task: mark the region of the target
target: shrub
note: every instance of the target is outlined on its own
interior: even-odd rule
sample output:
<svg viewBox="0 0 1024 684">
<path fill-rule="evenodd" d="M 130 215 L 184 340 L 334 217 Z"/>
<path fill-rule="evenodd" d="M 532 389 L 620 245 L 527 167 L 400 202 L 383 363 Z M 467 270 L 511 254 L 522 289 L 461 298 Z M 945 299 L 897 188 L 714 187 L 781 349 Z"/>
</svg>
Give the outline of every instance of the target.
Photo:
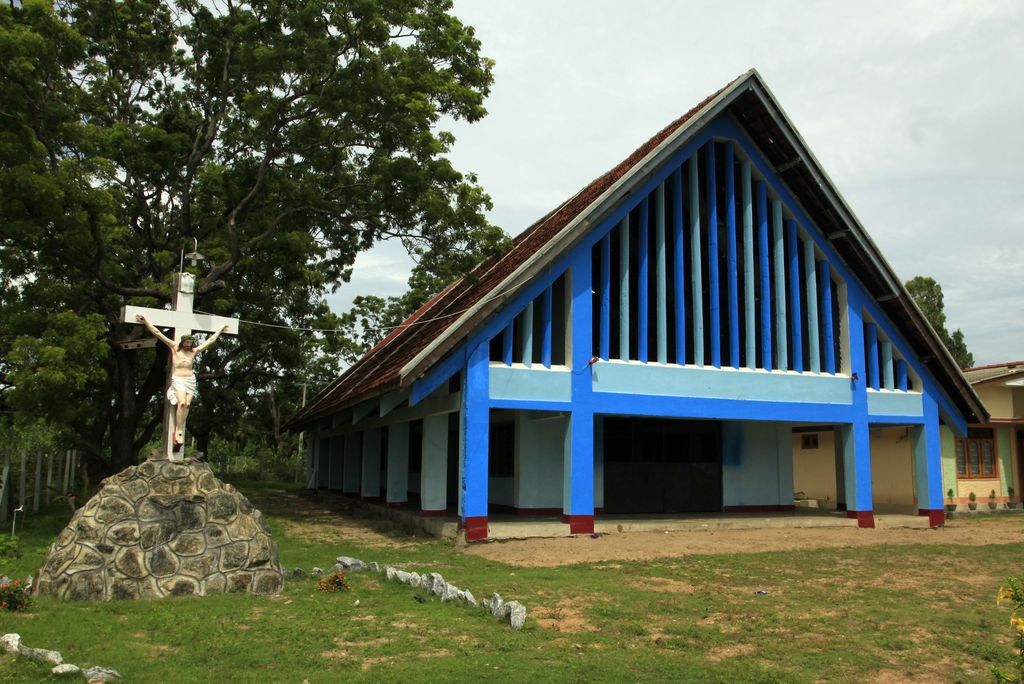
<svg viewBox="0 0 1024 684">
<path fill-rule="evenodd" d="M 15 537 L 4 535 L 0 535 L 0 558 L 11 558 L 18 559 L 21 555 L 18 546 L 18 539 Z"/>
<path fill-rule="evenodd" d="M 13 612 L 25 610 L 28 606 L 29 600 L 29 594 L 26 588 L 20 580 L 14 580 L 4 584 L 0 584 L 0 610 L 4 610 Z"/>
<path fill-rule="evenodd" d="M 992 671 L 996 682 L 1003 684 L 1024 684 L 1024 575 L 1008 578 L 1004 586 L 1000 589 L 997 599 L 997 604 L 1008 603 L 1012 606 L 1010 618 L 1010 627 L 1015 636 L 1015 645 L 1017 652 L 1013 662 L 1013 672 L 1007 672 L 993 666 Z"/>
<path fill-rule="evenodd" d="M 340 571 L 335 571 L 319 579 L 316 585 L 317 590 L 324 593 L 330 593 L 348 589 L 349 585 L 345 580 L 344 572 Z"/>
</svg>

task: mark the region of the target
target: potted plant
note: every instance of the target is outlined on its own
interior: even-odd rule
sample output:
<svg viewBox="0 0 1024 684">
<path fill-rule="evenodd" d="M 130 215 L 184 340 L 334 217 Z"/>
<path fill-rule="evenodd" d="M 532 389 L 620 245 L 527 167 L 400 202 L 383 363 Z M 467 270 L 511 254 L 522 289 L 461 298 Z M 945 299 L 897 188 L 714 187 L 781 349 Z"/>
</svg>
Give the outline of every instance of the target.
<svg viewBox="0 0 1024 684">
<path fill-rule="evenodd" d="M 954 491 L 951 487 L 947 492 L 947 497 L 948 501 L 946 505 L 946 512 L 955 512 L 957 505 L 954 494 Z"/>
<path fill-rule="evenodd" d="M 977 508 L 976 495 L 973 491 L 969 493 L 968 498 L 969 499 L 968 506 L 971 511 L 975 511 Z"/>
<path fill-rule="evenodd" d="M 995 510 L 997 506 L 996 497 L 996 493 L 993 488 L 990 493 L 988 505 L 991 510 Z"/>
<path fill-rule="evenodd" d="M 1008 509 L 1016 509 L 1018 503 L 1015 497 L 1015 489 L 1011 486 L 1007 488 L 1008 498 L 1007 505 L 1006 503 Z"/>
</svg>

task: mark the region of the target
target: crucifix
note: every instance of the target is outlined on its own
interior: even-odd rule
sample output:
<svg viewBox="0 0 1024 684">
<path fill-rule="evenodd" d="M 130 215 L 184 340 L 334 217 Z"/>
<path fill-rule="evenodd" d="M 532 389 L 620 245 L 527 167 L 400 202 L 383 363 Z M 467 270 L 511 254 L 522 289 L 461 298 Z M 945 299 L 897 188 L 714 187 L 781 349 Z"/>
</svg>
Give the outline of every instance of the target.
<svg viewBox="0 0 1024 684">
<path fill-rule="evenodd" d="M 182 377 L 175 378 L 175 358 L 181 354 L 174 352 L 174 345 L 182 338 L 188 340 L 195 331 L 214 332 L 213 336 L 205 343 L 193 351 L 188 347 L 186 359 L 190 368 L 192 356 L 213 341 L 221 333 L 237 335 L 239 319 L 197 313 L 193 311 L 195 282 L 191 274 L 181 272 L 175 278 L 170 310 L 126 305 L 123 309 L 121 320 L 128 323 L 148 323 L 148 327 L 173 349 L 168 363 L 167 382 L 165 386 L 163 431 L 166 459 L 177 461 L 184 459 L 185 425 L 189 401 L 196 392 L 193 378 L 190 395 L 181 385 Z M 170 328 L 170 338 L 162 336 L 155 327 Z M 181 406 L 181 399 L 186 397 L 185 406 Z"/>
</svg>

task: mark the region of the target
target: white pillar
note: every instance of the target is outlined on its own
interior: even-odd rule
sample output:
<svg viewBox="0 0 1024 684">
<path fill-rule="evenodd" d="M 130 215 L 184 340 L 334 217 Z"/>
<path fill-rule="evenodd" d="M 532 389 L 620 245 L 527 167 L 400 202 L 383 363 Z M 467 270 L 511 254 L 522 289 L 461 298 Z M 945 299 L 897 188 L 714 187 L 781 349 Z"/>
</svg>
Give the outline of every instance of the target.
<svg viewBox="0 0 1024 684">
<path fill-rule="evenodd" d="M 427 512 L 439 512 L 447 509 L 447 467 L 448 445 L 448 414 L 426 416 L 423 421 L 423 438 L 420 494 L 421 498 L 421 510 Z"/>
<path fill-rule="evenodd" d="M 407 503 L 408 490 L 409 422 L 391 424 L 388 428 L 387 480 L 386 499 L 388 504 Z"/>
<path fill-rule="evenodd" d="M 361 497 L 369 499 L 379 499 L 381 487 L 380 475 L 381 465 L 381 428 L 369 428 L 364 432 L 363 439 L 361 477 Z"/>
</svg>

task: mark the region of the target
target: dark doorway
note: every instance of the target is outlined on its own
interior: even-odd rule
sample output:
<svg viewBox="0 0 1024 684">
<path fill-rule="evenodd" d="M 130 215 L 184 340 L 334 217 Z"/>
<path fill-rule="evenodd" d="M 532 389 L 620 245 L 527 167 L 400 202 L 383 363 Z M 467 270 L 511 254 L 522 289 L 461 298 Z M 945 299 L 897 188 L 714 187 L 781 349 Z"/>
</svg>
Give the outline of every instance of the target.
<svg viewBox="0 0 1024 684">
<path fill-rule="evenodd" d="M 720 425 L 716 422 L 657 419 L 607 417 L 605 421 L 604 469 L 605 511 L 609 513 L 654 513 L 719 512 L 722 508 Z"/>
</svg>

